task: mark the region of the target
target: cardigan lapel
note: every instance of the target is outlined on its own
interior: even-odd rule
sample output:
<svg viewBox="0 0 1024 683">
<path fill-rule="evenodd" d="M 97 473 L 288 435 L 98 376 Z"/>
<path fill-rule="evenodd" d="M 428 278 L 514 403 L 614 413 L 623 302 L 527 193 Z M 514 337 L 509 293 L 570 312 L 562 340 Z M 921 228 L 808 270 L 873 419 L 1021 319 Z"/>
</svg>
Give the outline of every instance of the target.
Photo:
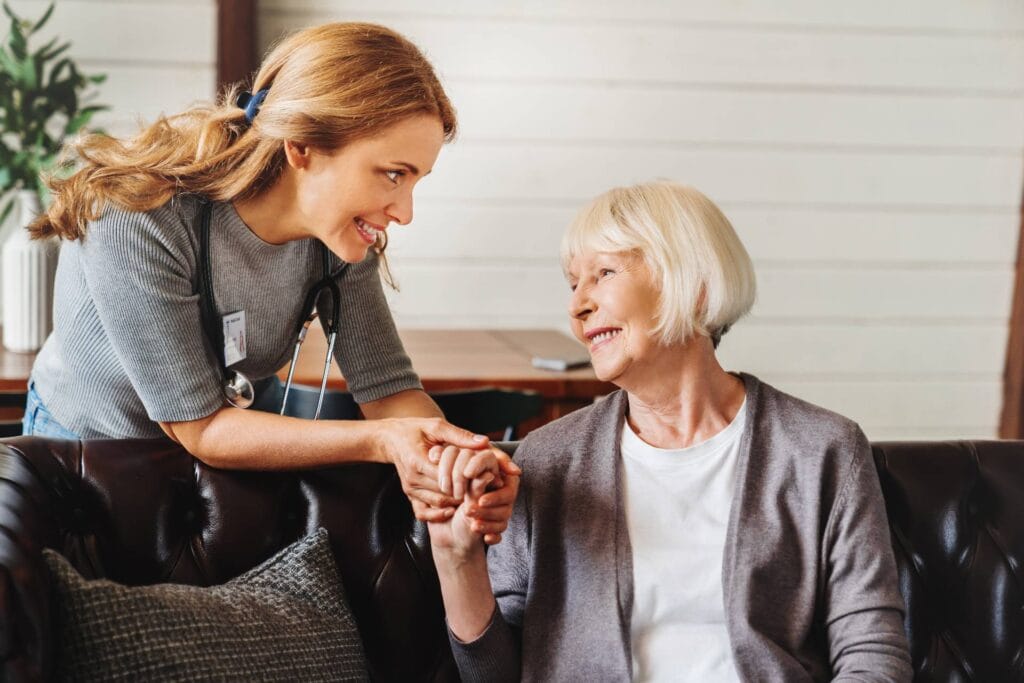
<svg viewBox="0 0 1024 683">
<path fill-rule="evenodd" d="M 733 643 L 739 642 L 737 635 L 737 625 L 734 617 L 742 611 L 736 603 L 738 594 L 736 583 L 738 579 L 736 559 L 742 556 L 740 522 L 749 512 L 745 504 L 753 470 L 757 466 L 756 457 L 752 452 L 753 446 L 753 436 L 760 413 L 761 385 L 758 379 L 745 373 L 739 373 L 739 377 L 743 380 L 746 390 L 747 416 L 740 446 L 733 493 L 723 555 L 722 575 L 723 599 L 727 630 Z M 740 668 L 741 659 L 734 650 L 734 661 L 741 676 L 743 672 Z"/>
<path fill-rule="evenodd" d="M 595 470 L 600 469 L 601 485 L 612 489 L 614 500 L 614 517 L 612 521 L 614 532 L 614 548 L 608 549 L 614 553 L 614 560 L 619 619 L 626 665 L 631 662 L 631 620 L 634 596 L 632 551 L 628 531 L 624 495 L 623 468 L 621 452 L 621 436 L 628 404 L 626 391 L 618 390 L 606 398 L 597 421 L 599 427 L 592 436 L 593 454 L 612 453 L 612 459 L 595 465 Z"/>
</svg>

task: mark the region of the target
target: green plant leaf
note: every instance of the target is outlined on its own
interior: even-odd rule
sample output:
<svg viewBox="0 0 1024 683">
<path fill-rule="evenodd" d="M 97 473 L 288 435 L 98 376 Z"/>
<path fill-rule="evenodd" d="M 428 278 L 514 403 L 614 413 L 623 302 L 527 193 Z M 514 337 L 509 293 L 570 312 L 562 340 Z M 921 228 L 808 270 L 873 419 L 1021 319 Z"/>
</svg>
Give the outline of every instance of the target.
<svg viewBox="0 0 1024 683">
<path fill-rule="evenodd" d="M 64 139 L 88 127 L 96 112 L 107 109 L 104 105 L 90 104 L 95 93 L 90 90 L 91 86 L 105 81 L 105 75 L 86 76 L 66 54 L 71 44 L 56 37 L 48 39 L 41 47 L 30 49 L 30 38 L 51 20 L 58 2 L 51 0 L 39 20 L 29 21 L 20 18 L 5 0 L 0 0 L 4 13 L 11 21 L 10 31 L 4 44 L 0 44 L 0 173 L 0 188 L 20 187 L 47 194 L 42 175 L 52 173 L 72 173 L 75 166 L 73 158 L 61 156 Z"/>
<path fill-rule="evenodd" d="M 8 37 L 8 45 L 14 57 L 19 60 L 24 59 L 27 53 L 27 42 L 22 30 L 21 21 L 17 19 L 12 19 L 10 33 Z"/>
<path fill-rule="evenodd" d="M 40 48 L 36 50 L 33 54 L 36 58 L 43 58 L 46 52 L 50 50 L 56 43 L 59 39 L 59 36 L 54 36 L 50 41 Z"/>
<path fill-rule="evenodd" d="M 30 31 L 30 35 L 39 31 L 47 22 L 50 18 L 55 8 L 55 2 L 51 2 L 44 14 L 32 27 Z"/>
<path fill-rule="evenodd" d="M 21 80 L 27 90 L 34 90 L 39 87 L 39 83 L 41 74 L 41 66 L 33 56 L 29 55 L 20 63 Z"/>
<path fill-rule="evenodd" d="M 70 48 L 71 44 L 68 42 L 54 48 L 50 51 L 44 54 L 41 58 L 45 61 L 49 61 L 53 59 L 61 54 Z"/>
<path fill-rule="evenodd" d="M 10 214 L 14 207 L 14 198 L 12 197 L 6 201 L 2 210 L 0 210 L 0 224 L 4 223 Z"/>
<path fill-rule="evenodd" d="M 65 129 L 65 133 L 68 135 L 73 135 L 86 125 L 87 125 L 94 115 L 95 111 L 88 108 L 84 108 L 69 121 Z"/>
</svg>

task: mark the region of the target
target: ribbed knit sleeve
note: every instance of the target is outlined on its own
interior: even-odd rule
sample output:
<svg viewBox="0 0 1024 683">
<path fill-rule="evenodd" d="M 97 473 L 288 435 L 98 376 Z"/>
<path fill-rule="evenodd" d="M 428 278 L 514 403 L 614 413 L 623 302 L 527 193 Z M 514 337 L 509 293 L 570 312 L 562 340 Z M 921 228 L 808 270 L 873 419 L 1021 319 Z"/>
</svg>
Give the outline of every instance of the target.
<svg viewBox="0 0 1024 683">
<path fill-rule="evenodd" d="M 104 337 L 129 381 L 132 389 L 141 401 L 150 420 L 156 421 L 185 421 L 205 417 L 223 405 L 218 366 L 203 335 L 199 300 L 193 285 L 195 254 L 189 231 L 179 215 L 169 205 L 153 212 L 141 213 L 110 209 L 91 225 L 79 248 L 81 269 L 102 330 L 97 330 L 95 337 Z M 78 377 L 79 384 L 91 381 L 88 377 Z"/>
</svg>

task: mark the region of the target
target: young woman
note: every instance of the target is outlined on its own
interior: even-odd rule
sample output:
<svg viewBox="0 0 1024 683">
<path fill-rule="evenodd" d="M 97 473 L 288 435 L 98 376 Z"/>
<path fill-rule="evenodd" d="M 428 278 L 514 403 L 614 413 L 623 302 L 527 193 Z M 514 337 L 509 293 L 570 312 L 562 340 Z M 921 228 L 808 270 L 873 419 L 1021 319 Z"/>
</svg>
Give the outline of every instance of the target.
<svg viewBox="0 0 1024 683">
<path fill-rule="evenodd" d="M 63 240 L 56 285 L 54 328 L 32 370 L 25 433 L 85 438 L 169 436 L 208 464 L 225 468 L 296 468 L 359 460 L 394 462 L 421 518 L 450 516 L 452 499 L 436 490 L 436 467 L 426 458 L 430 446 L 443 443 L 474 450 L 489 447 L 485 439 L 450 425 L 423 390 L 395 331 L 378 276 L 390 224 L 407 225 L 413 218 L 413 187 L 433 169 L 441 146 L 456 135 L 456 115 L 430 64 L 412 43 L 389 29 L 371 24 L 337 23 L 306 29 L 287 38 L 270 53 L 254 78 L 252 92 L 229 92 L 218 106 L 199 106 L 157 122 L 129 141 L 92 134 L 74 146 L 83 167 L 67 179 L 51 179 L 53 205 L 31 227 L 36 236 L 57 235 Z M 325 292 L 317 301 L 323 322 L 337 328 L 335 356 L 367 421 L 313 421 L 242 409 L 253 382 L 269 378 L 290 359 L 297 333 L 313 304 L 306 297 L 314 290 Z"/>
</svg>

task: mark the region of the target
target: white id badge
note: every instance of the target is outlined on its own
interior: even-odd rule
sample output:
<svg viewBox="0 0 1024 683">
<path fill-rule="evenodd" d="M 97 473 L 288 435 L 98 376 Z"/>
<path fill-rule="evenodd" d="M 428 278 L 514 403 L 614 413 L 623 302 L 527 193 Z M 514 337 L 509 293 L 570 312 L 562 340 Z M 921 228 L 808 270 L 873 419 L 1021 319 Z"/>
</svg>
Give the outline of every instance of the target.
<svg viewBox="0 0 1024 683">
<path fill-rule="evenodd" d="M 225 366 L 230 366 L 246 358 L 245 319 L 245 310 L 234 312 L 222 316 L 223 326 Z"/>
</svg>

